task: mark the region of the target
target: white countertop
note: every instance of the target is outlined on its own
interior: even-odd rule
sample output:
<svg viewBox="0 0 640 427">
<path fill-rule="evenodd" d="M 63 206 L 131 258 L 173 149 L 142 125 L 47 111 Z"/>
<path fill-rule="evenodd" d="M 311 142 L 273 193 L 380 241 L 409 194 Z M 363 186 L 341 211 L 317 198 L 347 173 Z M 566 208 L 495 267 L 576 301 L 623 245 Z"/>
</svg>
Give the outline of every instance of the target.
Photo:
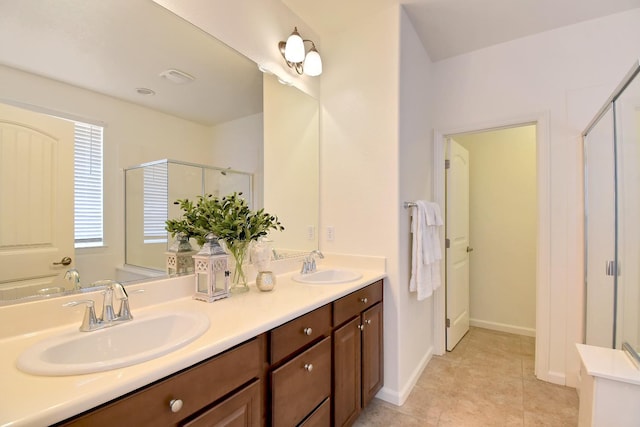
<svg viewBox="0 0 640 427">
<path fill-rule="evenodd" d="M 582 344 L 576 344 L 579 354 L 587 372 L 590 376 L 605 378 L 611 380 L 624 382 L 637 385 L 640 385 L 640 371 L 634 364 L 629 357 L 624 351 L 615 349 L 593 346 Z"/>
<path fill-rule="evenodd" d="M 274 291 L 261 293 L 252 283 L 249 292 L 242 294 L 233 294 L 228 298 L 210 303 L 197 301 L 192 298 L 193 276 L 184 276 L 149 284 L 135 285 L 127 289 L 145 288 L 144 294 L 130 294 L 130 305 L 134 317 L 158 312 L 178 310 L 202 312 L 208 316 L 211 324 L 208 330 L 193 342 L 169 354 L 133 366 L 92 374 L 54 377 L 30 375 L 19 371 L 15 366 L 18 356 L 28 347 L 43 339 L 78 328 L 82 318 L 83 307 L 70 309 L 59 307 L 62 303 L 79 297 L 64 297 L 46 302 L 48 308 L 44 309 L 37 303 L 28 303 L 23 307 L 0 307 L 0 324 L 4 330 L 0 340 L 0 426 L 23 426 L 46 425 L 60 421 L 125 394 L 224 351 L 247 340 L 385 277 L 383 262 L 373 263 L 374 269 L 367 270 L 353 267 L 364 274 L 360 280 L 348 283 L 329 285 L 310 285 L 298 283 L 291 279 L 292 273 L 279 274 Z M 47 329 L 37 329 L 38 322 L 52 325 L 58 315 L 67 323 Z M 16 319 L 19 313 L 23 318 L 25 309 L 30 310 L 31 319 Z M 163 296 L 181 294 L 178 298 L 162 302 Z M 6 334 L 9 329 L 16 332 L 13 337 Z"/>
</svg>

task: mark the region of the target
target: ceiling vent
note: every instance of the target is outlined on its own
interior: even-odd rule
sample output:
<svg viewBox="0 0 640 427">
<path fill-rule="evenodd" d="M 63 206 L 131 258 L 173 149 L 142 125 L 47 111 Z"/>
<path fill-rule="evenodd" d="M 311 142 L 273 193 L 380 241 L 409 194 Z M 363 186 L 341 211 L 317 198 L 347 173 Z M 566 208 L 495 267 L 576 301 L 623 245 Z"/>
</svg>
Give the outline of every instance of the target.
<svg viewBox="0 0 640 427">
<path fill-rule="evenodd" d="M 160 76 L 168 80 L 173 83 L 178 84 L 184 84 L 189 83 L 195 80 L 195 78 L 187 73 L 179 70 L 174 69 L 170 69 L 164 71 L 160 73 Z"/>
</svg>

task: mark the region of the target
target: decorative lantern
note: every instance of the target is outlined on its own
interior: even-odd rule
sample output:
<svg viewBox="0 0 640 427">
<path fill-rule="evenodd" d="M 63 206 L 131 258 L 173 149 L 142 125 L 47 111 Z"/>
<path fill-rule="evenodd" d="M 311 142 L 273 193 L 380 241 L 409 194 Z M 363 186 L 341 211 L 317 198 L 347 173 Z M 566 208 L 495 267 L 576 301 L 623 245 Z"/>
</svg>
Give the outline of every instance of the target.
<svg viewBox="0 0 640 427">
<path fill-rule="evenodd" d="M 228 257 L 219 244 L 217 238 L 212 234 L 206 235 L 206 242 L 197 254 L 192 256 L 195 263 L 195 277 L 196 291 L 194 297 L 195 299 L 207 302 L 212 302 L 229 296 L 230 273 L 228 269 Z"/>
<path fill-rule="evenodd" d="M 189 238 L 183 233 L 177 233 L 175 242 L 171 246 L 166 253 L 166 266 L 167 274 L 171 276 L 175 275 L 190 274 L 194 272 L 194 262 L 193 255 L 195 252 L 192 248 L 189 242 Z"/>
</svg>

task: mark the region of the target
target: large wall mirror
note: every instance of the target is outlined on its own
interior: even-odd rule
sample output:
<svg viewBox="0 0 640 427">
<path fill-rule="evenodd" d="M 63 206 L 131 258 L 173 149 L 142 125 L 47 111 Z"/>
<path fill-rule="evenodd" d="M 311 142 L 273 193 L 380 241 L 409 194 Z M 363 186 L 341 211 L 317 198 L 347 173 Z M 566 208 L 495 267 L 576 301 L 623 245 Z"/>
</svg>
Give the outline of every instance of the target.
<svg viewBox="0 0 640 427">
<path fill-rule="evenodd" d="M 279 84 L 274 76 L 260 73 L 255 63 L 150 0 L 113 0 L 106 2 L 28 0 L 4 4 L 0 20 L 0 38 L 15 41 L 0 45 L 0 123 L 8 129 L 0 141 L 1 174 L 0 203 L 0 303 L 11 303 L 45 289 L 47 297 L 60 285 L 66 293 L 73 284 L 63 276 L 70 269 L 78 270 L 81 288 L 101 279 L 133 280 L 164 275 L 162 268 L 130 268 L 125 261 L 124 169 L 165 159 L 238 171 L 251 175 L 254 207 L 263 207 L 280 218 L 286 230 L 273 236 L 274 246 L 284 252 L 308 252 L 318 247 L 318 101 L 294 88 Z M 104 240 L 100 246 L 79 248 L 74 241 L 73 202 L 73 146 L 75 121 L 102 128 L 103 146 L 102 196 Z M 35 131 L 24 145 L 23 133 L 14 127 L 33 118 L 43 121 L 29 128 Z"/>
</svg>

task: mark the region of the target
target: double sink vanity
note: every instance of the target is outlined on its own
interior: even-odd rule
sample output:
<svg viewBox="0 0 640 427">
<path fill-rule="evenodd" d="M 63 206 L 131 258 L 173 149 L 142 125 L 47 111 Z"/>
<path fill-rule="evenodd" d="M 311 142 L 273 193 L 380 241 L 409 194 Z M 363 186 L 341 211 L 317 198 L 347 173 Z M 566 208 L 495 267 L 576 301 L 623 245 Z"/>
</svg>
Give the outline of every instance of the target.
<svg viewBox="0 0 640 427">
<path fill-rule="evenodd" d="M 89 332 L 78 332 L 85 306 L 62 307 L 70 301 L 92 299 L 99 305 L 102 296 L 97 292 L 0 307 L 1 337 L 0 369 L 3 385 L 0 392 L 0 426 L 35 425 L 200 425 L 295 426 L 350 425 L 382 386 L 382 280 L 384 275 L 384 259 L 370 259 L 350 265 L 347 269 L 321 267 L 307 279 L 289 271 L 278 274 L 276 288 L 270 292 L 261 292 L 252 285 L 250 291 L 211 303 L 193 300 L 193 275 L 127 286 L 133 320 L 116 326 Z"/>
</svg>

